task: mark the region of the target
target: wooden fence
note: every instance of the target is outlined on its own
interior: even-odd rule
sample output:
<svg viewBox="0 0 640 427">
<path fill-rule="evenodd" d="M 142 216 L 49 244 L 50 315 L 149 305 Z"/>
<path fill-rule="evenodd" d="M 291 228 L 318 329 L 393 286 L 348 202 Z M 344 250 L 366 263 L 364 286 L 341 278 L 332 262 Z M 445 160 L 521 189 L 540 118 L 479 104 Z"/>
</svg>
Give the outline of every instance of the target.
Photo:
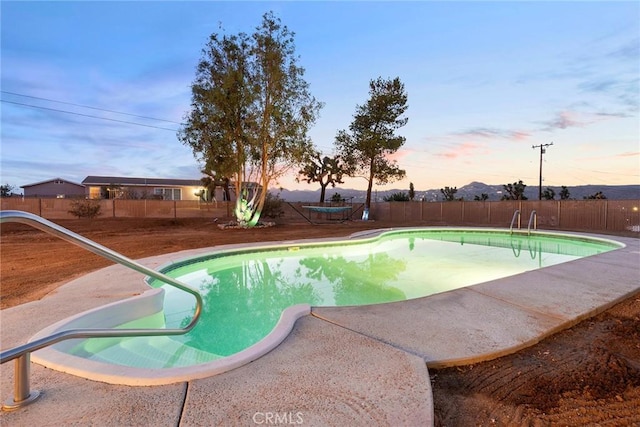
<svg viewBox="0 0 640 427">
<path fill-rule="evenodd" d="M 623 231 L 631 231 L 640 232 L 640 200 L 581 200 L 555 201 L 517 201 L 471 202 L 401 203 L 396 202 L 376 204 L 373 214 L 376 218 L 396 223 L 418 220 L 427 222 L 432 225 L 455 225 L 508 227 L 516 210 L 520 210 L 520 221 L 523 228 L 527 227 L 532 211 L 536 211 L 538 228 L 562 230 Z"/>
<path fill-rule="evenodd" d="M 230 217 L 232 213 L 233 205 L 226 202 L 216 203 L 204 203 L 197 201 L 171 201 L 143 199 L 139 200 L 119 199 L 102 199 L 90 201 L 100 204 L 100 213 L 98 218 L 192 218 L 219 217 L 223 218 Z M 0 198 L 0 209 L 5 210 L 19 210 L 33 213 L 48 219 L 71 219 L 76 218 L 71 212 L 74 203 L 85 203 L 83 199 L 28 198 L 13 198 Z"/>
<path fill-rule="evenodd" d="M 515 210 L 521 211 L 521 226 L 526 229 L 532 210 L 536 210 L 538 228 L 564 230 L 615 231 L 629 231 L 640 232 L 640 199 L 626 200 L 513 201 L 399 202 L 383 202 L 373 203 L 368 218 L 396 225 L 410 224 L 509 227 Z M 99 218 L 219 218 L 223 220 L 231 219 L 233 212 L 233 202 L 205 203 L 194 201 L 133 200 L 113 199 L 99 201 L 101 208 Z M 69 212 L 72 208 L 73 199 L 19 198 L 1 198 L 0 205 L 1 210 L 20 210 L 30 212 L 48 219 L 73 219 L 74 215 Z M 357 219 L 362 218 L 363 204 L 353 204 L 350 213 L 337 215 L 310 211 L 305 207 L 314 203 L 282 203 L 283 215 L 276 220 L 283 222 L 328 222 L 332 220 Z"/>
</svg>

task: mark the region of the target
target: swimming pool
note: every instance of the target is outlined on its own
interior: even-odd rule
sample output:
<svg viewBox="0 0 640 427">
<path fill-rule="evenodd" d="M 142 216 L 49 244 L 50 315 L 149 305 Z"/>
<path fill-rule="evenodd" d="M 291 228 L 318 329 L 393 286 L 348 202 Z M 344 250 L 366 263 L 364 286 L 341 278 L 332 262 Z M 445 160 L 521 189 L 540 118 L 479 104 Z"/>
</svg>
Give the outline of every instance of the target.
<svg viewBox="0 0 640 427">
<path fill-rule="evenodd" d="M 202 317 L 195 329 L 183 336 L 85 340 L 67 350 L 72 354 L 89 360 L 152 369 L 186 367 L 228 358 L 260 344 L 276 327 L 287 307 L 312 306 L 349 306 L 366 305 L 414 299 L 558 264 L 619 248 L 620 244 L 607 240 L 546 233 L 522 234 L 490 229 L 448 229 L 404 229 L 384 231 L 374 235 L 358 235 L 351 239 L 335 242 L 282 244 L 236 249 L 183 260 L 161 268 L 162 272 L 199 290 L 205 302 Z M 162 310 L 119 326 L 125 327 L 180 327 L 192 317 L 194 306 L 193 298 L 187 294 L 149 279 L 150 286 L 165 290 Z M 289 319 L 289 330 L 296 319 Z M 298 315 L 309 313 L 303 309 Z"/>
<path fill-rule="evenodd" d="M 111 338 L 63 341 L 33 354 L 31 360 L 44 366 L 83 377 L 114 384 L 141 385 L 159 385 L 211 376 L 239 367 L 271 351 L 287 338 L 297 319 L 311 313 L 311 307 L 369 305 L 419 298 L 501 278 L 511 276 L 624 247 L 621 243 L 606 239 L 556 233 L 521 233 L 495 229 L 405 228 L 362 232 L 340 240 L 303 241 L 245 245 L 216 248 L 214 252 L 183 259 L 160 268 L 162 272 L 186 282 L 201 292 L 205 303 L 199 324 L 188 335 L 168 337 Z M 40 331 L 32 340 L 68 329 L 102 327 L 174 327 L 189 321 L 195 306 L 193 299 L 147 279 L 152 288 L 138 296 L 97 308 L 66 319 Z"/>
</svg>

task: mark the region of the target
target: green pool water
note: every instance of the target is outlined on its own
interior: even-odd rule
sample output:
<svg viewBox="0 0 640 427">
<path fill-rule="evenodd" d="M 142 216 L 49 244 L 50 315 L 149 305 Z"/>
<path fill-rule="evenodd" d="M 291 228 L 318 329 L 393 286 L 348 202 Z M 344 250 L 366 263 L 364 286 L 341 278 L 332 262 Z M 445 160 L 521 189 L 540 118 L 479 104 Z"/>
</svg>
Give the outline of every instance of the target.
<svg viewBox="0 0 640 427">
<path fill-rule="evenodd" d="M 198 357 L 173 357 L 172 361 L 162 360 L 157 362 L 159 367 L 188 365 L 231 355 L 243 350 L 259 341 L 272 331 L 284 309 L 295 304 L 306 303 L 312 306 L 354 306 L 393 302 L 422 297 L 492 280 L 605 252 L 620 247 L 609 241 L 545 234 L 527 235 L 493 231 L 448 230 L 418 230 L 386 232 L 374 238 L 350 240 L 328 244 L 277 245 L 211 255 L 187 260 L 164 268 L 162 272 L 195 288 L 202 294 L 204 305 L 202 316 L 194 330 L 183 336 L 165 338 L 158 346 L 168 348 L 167 342 L 185 345 Z M 125 326 L 151 326 L 182 327 L 188 323 L 194 311 L 194 297 L 169 286 L 164 286 L 166 292 L 163 316 L 155 316 Z M 99 361 L 104 344 L 97 348 L 94 340 L 87 340 L 78 351 Z M 130 347 L 149 338 L 128 338 Z M 127 362 L 153 368 L 153 361 Z M 151 281 L 150 286 L 161 287 L 162 283 Z"/>
</svg>

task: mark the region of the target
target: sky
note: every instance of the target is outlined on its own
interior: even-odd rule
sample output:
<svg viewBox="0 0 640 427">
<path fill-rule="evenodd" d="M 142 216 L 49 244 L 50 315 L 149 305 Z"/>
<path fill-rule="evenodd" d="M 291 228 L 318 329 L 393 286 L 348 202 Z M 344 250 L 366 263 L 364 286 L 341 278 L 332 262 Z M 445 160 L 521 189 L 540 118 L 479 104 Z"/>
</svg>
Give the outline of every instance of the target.
<svg viewBox="0 0 640 427">
<path fill-rule="evenodd" d="M 407 140 L 392 157 L 406 173 L 406 179 L 374 189 L 408 189 L 411 182 L 417 191 L 465 185 L 475 180 L 494 185 L 522 181 L 529 186 L 539 185 L 540 145 L 550 144 L 543 155 L 543 186 L 608 185 L 640 184 L 640 2 L 413 1 L 409 2 L 358 1 L 218 2 L 211 1 L 41 2 L 3 0 L 0 4 L 1 114 L 0 182 L 16 187 L 60 177 L 79 184 L 88 175 L 196 179 L 203 176 L 190 148 L 181 144 L 175 135 L 190 108 L 192 82 L 201 53 L 211 34 L 252 33 L 270 10 L 295 34 L 296 53 L 313 96 L 325 104 L 309 134 L 317 149 L 331 156 L 337 131 L 348 128 L 358 105 L 366 104 L 371 79 L 400 77 L 408 95 L 407 124 L 396 132 Z M 317 190 L 319 184 L 296 183 L 293 175 L 279 181 L 279 185 L 290 190 Z M 342 188 L 367 189 L 365 178 L 346 178 Z"/>
</svg>

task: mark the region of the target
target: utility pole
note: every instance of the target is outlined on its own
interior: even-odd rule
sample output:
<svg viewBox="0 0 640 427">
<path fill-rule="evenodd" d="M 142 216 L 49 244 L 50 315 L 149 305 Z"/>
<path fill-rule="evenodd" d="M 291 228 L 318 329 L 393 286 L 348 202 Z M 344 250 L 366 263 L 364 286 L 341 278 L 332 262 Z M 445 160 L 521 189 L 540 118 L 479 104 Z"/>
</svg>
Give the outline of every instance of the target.
<svg viewBox="0 0 640 427">
<path fill-rule="evenodd" d="M 553 145 L 553 142 L 552 142 L 548 144 L 543 144 L 535 146 L 532 146 L 533 149 L 540 148 L 540 157 L 539 176 L 539 200 L 542 200 L 542 169 L 543 155 L 546 151 L 546 147 Z"/>
</svg>

